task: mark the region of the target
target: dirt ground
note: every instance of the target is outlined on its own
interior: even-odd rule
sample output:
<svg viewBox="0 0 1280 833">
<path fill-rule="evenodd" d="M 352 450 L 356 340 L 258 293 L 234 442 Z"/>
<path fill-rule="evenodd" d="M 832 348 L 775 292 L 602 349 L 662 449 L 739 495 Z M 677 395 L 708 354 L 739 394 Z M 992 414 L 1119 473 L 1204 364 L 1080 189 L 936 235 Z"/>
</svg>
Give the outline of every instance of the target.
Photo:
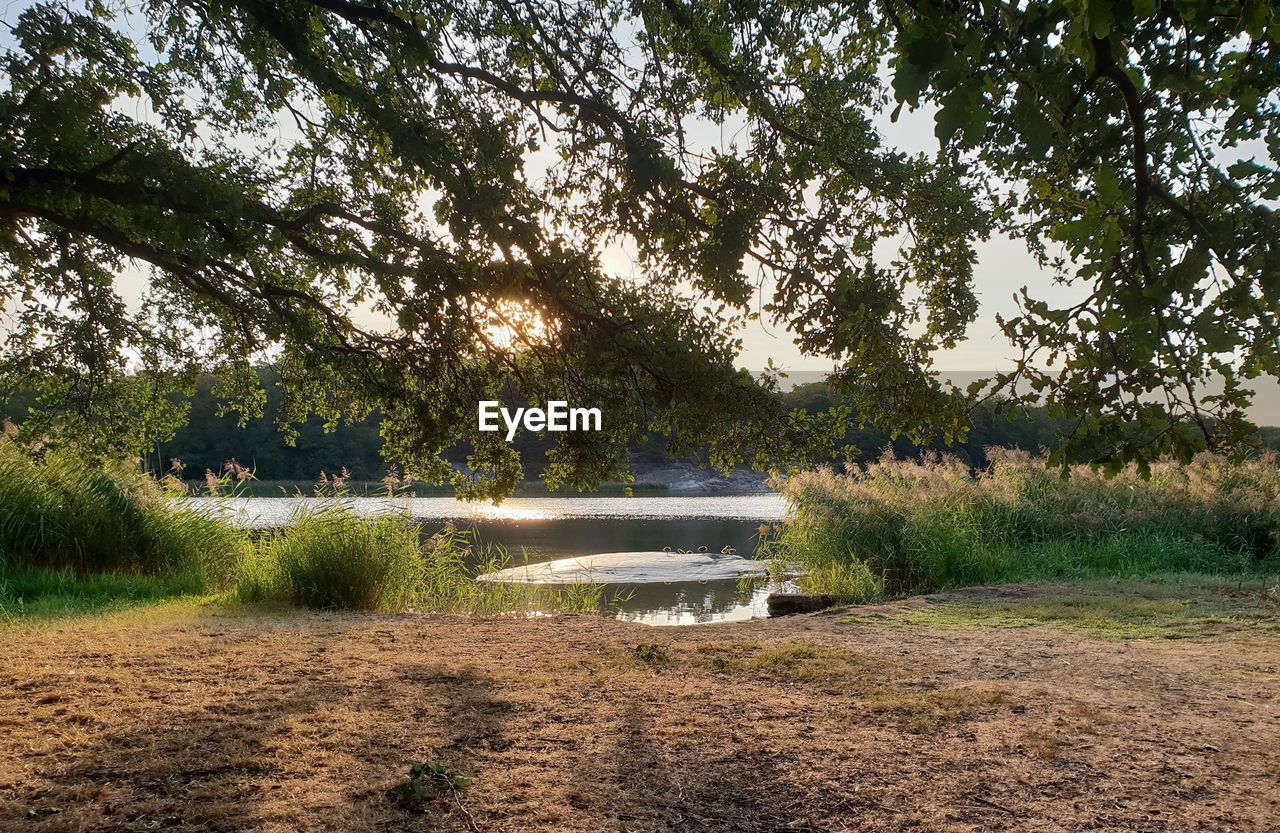
<svg viewBox="0 0 1280 833">
<path fill-rule="evenodd" d="M 892 605 L 859 617 L 828 615 L 662 630 L 583 616 L 527 620 L 254 612 L 192 608 L 0 630 L 0 829 L 8 831 L 678 831 L 1257 831 L 1280 830 L 1280 638 L 1274 629 L 1241 628 L 1196 639 L 1106 639 L 1074 628 L 901 626 Z M 405 808 L 386 796 L 414 761 L 438 762 L 475 780 L 470 789 Z"/>
</svg>

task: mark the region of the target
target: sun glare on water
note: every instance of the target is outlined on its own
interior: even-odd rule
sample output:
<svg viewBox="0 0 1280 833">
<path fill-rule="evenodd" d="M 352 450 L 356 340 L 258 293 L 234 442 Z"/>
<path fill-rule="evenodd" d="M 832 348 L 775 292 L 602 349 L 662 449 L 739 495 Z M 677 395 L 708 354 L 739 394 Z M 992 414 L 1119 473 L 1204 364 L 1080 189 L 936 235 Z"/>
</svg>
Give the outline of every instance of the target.
<svg viewBox="0 0 1280 833">
<path fill-rule="evenodd" d="M 487 520 L 515 521 L 546 520 L 555 518 L 555 513 L 526 506 L 516 506 L 506 504 L 498 506 L 486 505 L 480 505 L 471 510 L 474 516 Z"/>
</svg>

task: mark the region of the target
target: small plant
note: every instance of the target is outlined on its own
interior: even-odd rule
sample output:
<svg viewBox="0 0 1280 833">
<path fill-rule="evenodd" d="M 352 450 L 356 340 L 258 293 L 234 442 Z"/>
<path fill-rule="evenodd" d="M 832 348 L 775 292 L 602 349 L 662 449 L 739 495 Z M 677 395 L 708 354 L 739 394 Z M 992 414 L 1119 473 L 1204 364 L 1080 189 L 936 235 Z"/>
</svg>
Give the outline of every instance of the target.
<svg viewBox="0 0 1280 833">
<path fill-rule="evenodd" d="M 634 658 L 641 663 L 652 666 L 666 665 L 672 661 L 667 645 L 652 643 L 643 643 L 636 646 L 633 651 Z"/>
<path fill-rule="evenodd" d="M 454 796 L 470 787 L 473 783 L 473 779 L 462 775 L 439 763 L 425 761 L 414 763 L 410 768 L 408 776 L 388 790 L 388 795 L 391 799 L 404 806 L 413 806 L 427 803 L 446 796 Z"/>
</svg>

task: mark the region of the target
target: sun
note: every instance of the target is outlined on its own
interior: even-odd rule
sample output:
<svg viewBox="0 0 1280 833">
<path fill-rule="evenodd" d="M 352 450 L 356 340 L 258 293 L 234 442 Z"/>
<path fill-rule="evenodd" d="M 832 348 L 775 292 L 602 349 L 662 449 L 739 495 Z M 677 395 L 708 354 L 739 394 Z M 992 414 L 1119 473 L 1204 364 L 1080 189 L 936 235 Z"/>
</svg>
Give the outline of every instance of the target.
<svg viewBox="0 0 1280 833">
<path fill-rule="evenodd" d="M 549 328 L 546 321 L 539 312 L 522 302 L 511 300 L 503 300 L 477 311 L 477 318 L 481 323 L 479 340 L 488 348 L 511 353 L 525 350 L 546 342 L 549 334 Z"/>
</svg>

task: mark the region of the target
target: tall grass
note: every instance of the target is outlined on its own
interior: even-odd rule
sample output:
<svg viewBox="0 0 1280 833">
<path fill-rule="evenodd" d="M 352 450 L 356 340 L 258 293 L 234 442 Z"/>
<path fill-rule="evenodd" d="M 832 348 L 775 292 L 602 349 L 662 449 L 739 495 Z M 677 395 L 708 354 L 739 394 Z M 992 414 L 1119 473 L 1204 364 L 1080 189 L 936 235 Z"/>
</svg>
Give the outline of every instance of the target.
<svg viewBox="0 0 1280 833">
<path fill-rule="evenodd" d="M 103 464 L 59 449 L 34 456 L 18 446 L 7 433 L 0 441 L 0 615 L 27 614 L 41 609 L 86 612 L 175 596 L 203 594 L 235 584 L 235 596 L 244 601 L 275 601 L 308 607 L 387 611 L 412 610 L 491 614 L 598 610 L 604 588 L 590 584 L 556 590 L 476 581 L 477 575 L 506 567 L 510 558 L 497 547 L 476 548 L 469 533 L 449 527 L 429 537 L 409 518 L 399 515 L 368 517 L 356 513 L 347 493 L 345 474 L 326 479 L 317 494 L 328 498 L 320 507 L 296 514 L 285 528 L 266 532 L 253 541 L 213 509 L 197 509 L 163 487 L 180 483 L 180 468 L 159 482 L 132 463 Z M 207 472 L 207 492 L 217 494 L 223 486 L 252 480 L 252 473 L 232 462 L 224 479 Z"/>
<path fill-rule="evenodd" d="M 240 598 L 251 601 L 273 599 L 314 608 L 335 608 L 369 610 L 398 610 L 410 606 L 416 596 L 423 563 L 418 527 L 399 516 L 364 518 L 341 506 L 298 514 L 287 527 L 268 533 L 257 541 L 242 566 L 237 589 Z"/>
<path fill-rule="evenodd" d="M 20 568 L 68 570 L 80 575 L 119 572 L 152 575 L 186 575 L 205 589 L 223 584 L 234 573 L 243 545 L 243 535 L 225 520 L 170 500 L 158 483 L 131 463 L 102 464 L 65 450 L 49 451 L 37 457 L 27 453 L 8 438 L 0 439 L 0 566 L 7 571 Z"/>
<path fill-rule="evenodd" d="M 472 532 L 447 526 L 428 539 L 425 549 L 424 569 L 418 605 L 423 609 L 438 612 L 497 615 L 545 612 L 598 612 L 602 607 L 605 595 L 605 586 L 594 582 L 581 582 L 559 587 L 549 587 L 477 580 L 476 576 L 497 572 L 511 566 L 513 560 L 504 548 L 492 544 L 478 545 Z"/>
<path fill-rule="evenodd" d="M 471 533 L 449 526 L 427 537 L 420 525 L 400 514 L 370 518 L 358 515 L 346 499 L 334 499 L 328 504 L 301 512 L 285 527 L 267 533 L 253 545 L 242 564 L 237 583 L 237 598 L 249 602 L 272 601 L 322 609 L 441 612 L 475 614 L 522 614 L 540 611 L 583 612 L 598 610 L 604 593 L 600 585 L 578 585 L 553 591 L 529 586 L 477 581 L 476 576 L 506 567 L 510 560 L 503 550 L 491 546 L 476 548 Z"/>
<path fill-rule="evenodd" d="M 801 563 L 809 572 L 802 585 L 847 601 L 861 601 L 884 594 L 927 592 L 948 587 L 1005 581 L 1114 575 L 1136 576 L 1165 571 L 1234 572 L 1265 568 L 1276 563 L 1280 536 L 1280 470 L 1273 454 L 1237 463 L 1206 453 L 1185 466 L 1170 462 L 1155 465 L 1148 479 L 1131 467 L 1109 479 L 1085 466 L 1073 468 L 1067 479 L 1024 452 L 988 448 L 989 468 L 974 474 L 955 458 L 934 455 L 917 461 L 885 457 L 863 469 L 854 467 L 846 475 L 823 469 L 794 477 L 782 487 L 793 508 L 788 525 L 762 548 L 765 554 Z"/>
</svg>

